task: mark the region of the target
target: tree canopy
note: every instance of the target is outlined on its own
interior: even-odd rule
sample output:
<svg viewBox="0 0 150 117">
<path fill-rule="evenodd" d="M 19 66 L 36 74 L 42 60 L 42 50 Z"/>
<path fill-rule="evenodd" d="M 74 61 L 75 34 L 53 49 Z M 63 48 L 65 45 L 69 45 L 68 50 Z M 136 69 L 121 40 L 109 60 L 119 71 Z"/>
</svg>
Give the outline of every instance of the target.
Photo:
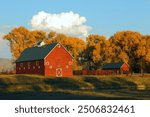
<svg viewBox="0 0 150 117">
<path fill-rule="evenodd" d="M 16 59 L 18 58 L 24 49 L 34 46 L 40 41 L 42 41 L 48 44 L 55 42 L 59 42 L 64 45 L 74 58 L 74 67 L 73 65 L 74 70 L 89 69 L 96 69 L 100 68 L 103 64 L 111 62 L 119 62 L 121 61 L 126 63 L 130 65 L 131 71 L 137 72 L 141 71 L 142 74 L 145 71 L 149 71 L 150 67 L 150 35 L 143 35 L 138 32 L 130 31 L 123 31 L 117 32 L 112 36 L 108 39 L 104 36 L 96 34 L 90 34 L 86 39 L 86 41 L 82 41 L 84 40 L 79 38 L 69 36 L 55 32 L 47 32 L 39 30 L 36 30 L 32 31 L 24 27 L 20 26 L 11 30 L 8 34 L 4 36 L 4 39 L 8 40 L 10 43 L 10 47 L 13 58 Z"/>
</svg>

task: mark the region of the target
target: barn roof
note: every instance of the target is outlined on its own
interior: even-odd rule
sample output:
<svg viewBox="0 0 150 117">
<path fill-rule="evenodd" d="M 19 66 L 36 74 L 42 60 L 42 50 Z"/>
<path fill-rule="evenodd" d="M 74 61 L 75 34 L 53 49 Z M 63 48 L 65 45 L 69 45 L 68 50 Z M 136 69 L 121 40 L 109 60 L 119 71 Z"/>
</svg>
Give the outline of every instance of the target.
<svg viewBox="0 0 150 117">
<path fill-rule="evenodd" d="M 20 56 L 16 61 L 17 62 L 29 61 L 38 60 L 44 59 L 46 56 L 58 43 L 53 43 L 51 44 L 46 45 L 39 47 L 33 47 L 25 49 Z"/>
<path fill-rule="evenodd" d="M 114 62 L 112 63 L 108 63 L 103 65 L 102 68 L 103 69 L 120 69 L 121 67 L 124 63 L 125 62 Z"/>
</svg>

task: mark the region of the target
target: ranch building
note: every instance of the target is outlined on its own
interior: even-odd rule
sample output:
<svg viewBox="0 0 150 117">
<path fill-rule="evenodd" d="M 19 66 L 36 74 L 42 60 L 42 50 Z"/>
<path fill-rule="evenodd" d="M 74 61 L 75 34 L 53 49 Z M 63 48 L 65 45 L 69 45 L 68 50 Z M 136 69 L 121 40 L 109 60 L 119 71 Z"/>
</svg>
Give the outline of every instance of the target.
<svg viewBox="0 0 150 117">
<path fill-rule="evenodd" d="M 107 70 L 105 71 L 110 70 L 116 71 L 116 72 L 121 74 L 124 73 L 129 73 L 130 67 L 129 69 L 129 65 L 124 62 L 115 62 L 111 63 L 107 63 L 102 66 L 102 70 Z"/>
<path fill-rule="evenodd" d="M 37 46 L 25 49 L 21 54 L 20 56 L 16 61 L 16 74 L 37 74 L 47 76 L 62 77 L 67 76 L 71 76 L 73 75 L 73 71 L 72 67 L 73 63 L 73 58 L 72 56 L 62 44 L 58 43 L 54 43 L 46 45 L 38 46 Z"/>
</svg>

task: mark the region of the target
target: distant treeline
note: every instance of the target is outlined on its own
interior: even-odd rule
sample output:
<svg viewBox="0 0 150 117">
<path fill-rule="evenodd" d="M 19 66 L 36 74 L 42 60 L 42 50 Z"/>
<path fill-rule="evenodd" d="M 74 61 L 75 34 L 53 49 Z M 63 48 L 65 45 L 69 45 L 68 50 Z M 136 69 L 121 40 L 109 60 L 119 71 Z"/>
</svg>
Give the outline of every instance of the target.
<svg viewBox="0 0 150 117">
<path fill-rule="evenodd" d="M 138 32 L 130 31 L 126 31 L 116 32 L 114 35 L 107 39 L 105 36 L 103 36 L 95 34 L 91 34 L 87 37 L 85 42 L 83 39 L 82 39 L 75 37 L 68 36 L 54 32 L 51 32 L 47 33 L 43 31 L 37 30 L 31 31 L 21 26 L 22 27 L 15 28 L 9 33 L 3 37 L 10 42 L 10 46 L 12 54 L 14 60 L 18 58 L 24 49 L 34 46 L 39 42 L 42 41 L 47 44 L 49 44 L 55 42 L 59 42 L 63 44 L 73 56 L 74 58 L 74 64 L 73 69 L 76 70 L 87 69 L 92 70 L 99 69 L 103 64 L 111 62 L 117 62 L 121 61 L 125 62 L 130 65 L 130 68 L 132 72 L 150 72 L 150 35 L 145 35 L 141 34 Z"/>
</svg>

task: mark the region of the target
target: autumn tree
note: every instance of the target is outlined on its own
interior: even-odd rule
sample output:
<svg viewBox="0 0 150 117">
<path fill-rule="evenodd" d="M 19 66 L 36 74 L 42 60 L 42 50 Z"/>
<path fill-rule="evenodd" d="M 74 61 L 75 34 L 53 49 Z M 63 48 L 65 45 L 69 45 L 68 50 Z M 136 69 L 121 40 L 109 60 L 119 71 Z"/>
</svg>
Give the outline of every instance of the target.
<svg viewBox="0 0 150 117">
<path fill-rule="evenodd" d="M 8 40 L 10 43 L 10 47 L 13 58 L 16 59 L 18 58 L 24 49 L 31 47 L 36 44 L 39 40 L 43 40 L 46 36 L 46 33 L 42 31 L 31 31 L 21 26 L 16 28 L 15 28 L 8 34 L 4 36 L 4 39 Z"/>
<path fill-rule="evenodd" d="M 33 30 L 35 31 L 30 31 L 31 35 L 36 39 L 36 42 L 42 41 L 46 39 L 47 37 L 46 36 L 46 32 L 39 30 Z"/>
<path fill-rule="evenodd" d="M 86 44 L 86 49 L 83 54 L 84 56 L 83 60 L 86 68 L 91 69 L 96 69 L 100 67 L 103 63 L 108 62 L 109 62 L 109 58 L 107 57 L 109 52 L 108 47 L 109 49 L 109 42 L 107 41 L 105 36 L 103 36 L 91 34 L 91 35 L 88 36 L 86 40 L 87 46 Z"/>
<path fill-rule="evenodd" d="M 142 61 L 143 63 L 142 64 L 144 67 L 146 71 L 146 72 L 150 72 L 150 35 L 144 35 L 143 38 L 145 42 L 143 43 L 145 44 L 141 44 L 145 46 L 140 48 L 144 48 L 144 50 L 143 50 L 145 54 L 146 55 L 143 55 Z"/>
<path fill-rule="evenodd" d="M 53 38 L 55 38 L 57 35 L 57 33 L 53 31 L 51 32 L 49 32 L 48 37 L 48 39 Z"/>
<path fill-rule="evenodd" d="M 81 70 L 82 68 L 91 69 L 97 69 L 105 63 L 122 61 L 127 63 L 130 65 L 131 71 L 133 70 L 135 71 L 140 70 L 143 75 L 145 69 L 147 72 L 150 68 L 150 35 L 143 35 L 137 32 L 131 31 L 123 31 L 115 33 L 115 34 L 108 39 L 104 36 L 93 34 L 89 35 L 86 39 L 86 42 L 79 38 L 75 37 L 68 36 L 54 32 L 49 32 L 49 34 L 46 34 L 46 32 L 37 30 L 31 31 L 25 28 L 26 27 L 19 26 L 21 27 L 14 28 L 11 32 L 4 36 L 4 39 L 8 40 L 10 42 L 10 46 L 13 58 L 16 59 L 18 58 L 24 49 L 34 46 L 38 43 L 36 42 L 42 41 L 48 44 L 55 42 L 59 42 L 65 46 L 67 50 L 71 53 L 74 58 L 74 62 L 73 69 L 76 70 Z"/>
<path fill-rule="evenodd" d="M 14 59 L 17 59 L 20 55 L 24 49 L 34 46 L 38 43 L 38 42 L 43 41 L 47 44 L 49 44 L 55 42 L 59 42 L 65 46 L 73 56 L 74 58 L 74 69 L 81 69 L 81 67 L 83 66 L 79 65 L 78 58 L 80 54 L 85 48 L 86 47 L 85 42 L 81 39 L 75 37 L 67 36 L 63 34 L 58 34 L 55 32 L 50 32 L 46 38 L 46 32 L 37 30 L 33 31 L 31 31 L 27 29 L 24 27 L 20 26 L 20 27 L 15 28 L 8 34 L 4 36 L 4 39 L 8 40 L 10 43 L 11 52 Z"/>
<path fill-rule="evenodd" d="M 111 37 L 110 38 L 109 40 L 111 44 L 111 46 L 113 49 L 114 56 L 112 58 L 113 61 L 123 61 L 129 64 L 131 68 L 131 72 L 134 68 L 135 71 L 137 71 L 139 66 L 141 69 L 141 73 L 143 73 L 143 62 L 145 59 L 147 54 L 146 53 L 146 41 L 142 36 L 140 33 L 131 31 L 121 31 L 123 32 L 118 32 Z"/>
</svg>

